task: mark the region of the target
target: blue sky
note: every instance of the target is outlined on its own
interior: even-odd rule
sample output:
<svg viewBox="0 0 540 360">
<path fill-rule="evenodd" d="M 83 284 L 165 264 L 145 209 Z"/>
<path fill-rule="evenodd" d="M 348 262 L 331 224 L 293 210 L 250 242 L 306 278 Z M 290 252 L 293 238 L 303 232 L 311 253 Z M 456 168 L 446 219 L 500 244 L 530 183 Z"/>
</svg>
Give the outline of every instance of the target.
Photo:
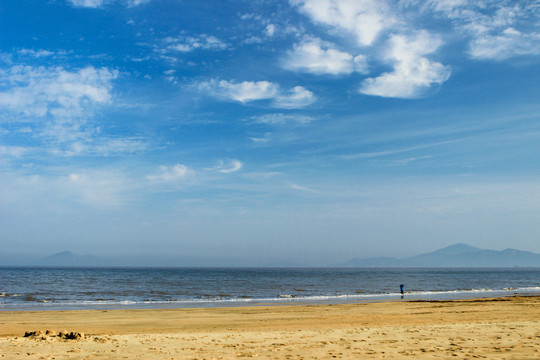
<svg viewBox="0 0 540 360">
<path fill-rule="evenodd" d="M 332 265 L 354 257 L 414 255 L 459 242 L 491 249 L 517 248 L 540 253 L 540 2 L 534 1 L 400 0 L 183 1 L 179 0 L 10 0 L 0 3 L 0 231 L 3 257 L 42 256 L 65 250 L 100 256 L 130 257 L 151 264 L 167 261 L 180 265 Z"/>
</svg>

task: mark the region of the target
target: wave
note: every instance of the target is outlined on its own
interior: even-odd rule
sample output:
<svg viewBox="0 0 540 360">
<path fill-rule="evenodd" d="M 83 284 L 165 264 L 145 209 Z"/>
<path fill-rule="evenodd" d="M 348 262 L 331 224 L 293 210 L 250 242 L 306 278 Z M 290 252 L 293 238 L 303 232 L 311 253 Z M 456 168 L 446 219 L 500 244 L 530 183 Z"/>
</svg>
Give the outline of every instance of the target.
<svg viewBox="0 0 540 360">
<path fill-rule="evenodd" d="M 103 299 L 83 300 L 37 300 L 30 302 L 19 303 L 0 301 L 0 309 L 5 310 L 30 307 L 37 308 L 107 308 L 142 307 L 149 308 L 172 307 L 209 307 L 269 304 L 318 303 L 333 303 L 363 301 L 383 301 L 403 298 L 409 300 L 454 300 L 480 297 L 509 296 L 517 293 L 523 295 L 540 293 L 540 287 L 523 287 L 521 288 L 484 289 L 431 290 L 433 291 L 417 290 L 407 291 L 403 294 L 395 292 L 389 293 L 322 295 L 301 296 L 294 294 L 279 294 L 274 297 L 249 298 L 245 297 L 218 296 L 205 298 L 191 298 L 164 300 Z"/>
</svg>

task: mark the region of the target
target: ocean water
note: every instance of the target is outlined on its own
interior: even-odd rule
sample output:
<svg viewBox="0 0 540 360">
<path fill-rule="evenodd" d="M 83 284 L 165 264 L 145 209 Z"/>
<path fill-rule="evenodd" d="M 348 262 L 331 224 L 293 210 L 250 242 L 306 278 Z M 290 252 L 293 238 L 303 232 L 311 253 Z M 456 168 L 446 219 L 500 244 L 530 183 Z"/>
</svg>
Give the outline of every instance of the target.
<svg viewBox="0 0 540 360">
<path fill-rule="evenodd" d="M 0 310 L 110 309 L 123 308 L 162 308 L 205 307 L 274 304 L 358 302 L 401 299 L 400 284 L 405 285 L 403 299 L 418 299 L 433 300 L 456 299 L 535 294 L 540 294 L 540 268 L 468 269 L 360 269 L 294 268 L 290 269 L 246 268 L 233 269 L 228 268 L 0 268 Z"/>
</svg>

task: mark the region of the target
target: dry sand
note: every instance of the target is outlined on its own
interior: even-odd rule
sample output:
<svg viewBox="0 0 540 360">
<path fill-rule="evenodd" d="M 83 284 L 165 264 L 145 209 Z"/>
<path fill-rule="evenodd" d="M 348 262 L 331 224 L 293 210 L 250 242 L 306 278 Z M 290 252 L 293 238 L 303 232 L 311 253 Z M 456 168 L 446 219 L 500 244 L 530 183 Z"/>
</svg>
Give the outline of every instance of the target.
<svg viewBox="0 0 540 360">
<path fill-rule="evenodd" d="M 514 298 L 428 302 L 395 302 L 352 304 L 240 307 L 195 309 L 80 311 L 0 312 L 0 359 L 6 359 L 307 359 L 388 359 L 411 358 L 425 359 L 474 358 L 505 359 L 540 359 L 540 297 L 520 297 Z M 42 334 L 24 337 L 26 331 L 42 331 Z M 77 333 L 84 333 L 83 337 L 77 337 Z M 58 336 L 60 330 L 68 331 Z"/>
</svg>

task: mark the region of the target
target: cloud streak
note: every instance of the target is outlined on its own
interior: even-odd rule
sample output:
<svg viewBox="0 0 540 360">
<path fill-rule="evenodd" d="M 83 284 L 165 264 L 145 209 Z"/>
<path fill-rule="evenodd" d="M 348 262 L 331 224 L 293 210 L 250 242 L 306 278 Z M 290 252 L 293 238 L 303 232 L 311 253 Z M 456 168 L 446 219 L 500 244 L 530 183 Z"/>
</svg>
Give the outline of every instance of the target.
<svg viewBox="0 0 540 360">
<path fill-rule="evenodd" d="M 227 43 L 217 38 L 217 37 L 205 34 L 202 34 L 195 37 L 190 36 L 174 38 L 173 37 L 169 37 L 164 40 L 166 47 L 160 51 L 165 52 L 177 52 L 186 53 L 191 52 L 197 50 L 209 50 L 216 51 L 228 49 L 229 45 Z"/>
<path fill-rule="evenodd" d="M 307 124 L 315 120 L 313 117 L 305 115 L 297 115 L 278 113 L 274 113 L 272 114 L 267 114 L 259 116 L 252 117 L 251 120 L 255 123 L 260 124 L 277 125 L 292 124 L 296 123 L 299 124 Z"/>
<path fill-rule="evenodd" d="M 525 34 L 520 32 L 513 28 L 507 28 L 497 35 L 483 35 L 478 37 L 471 41 L 470 46 L 469 54 L 472 58 L 481 59 L 505 60 L 513 57 L 529 55 L 536 55 L 540 54 L 540 33 L 535 33 Z"/>
<path fill-rule="evenodd" d="M 316 99 L 315 95 L 310 91 L 301 86 L 296 86 L 284 92 L 278 84 L 267 81 L 259 81 L 255 82 L 249 81 L 244 81 L 239 83 L 213 79 L 212 80 L 200 83 L 196 86 L 199 91 L 219 99 L 239 102 L 243 104 L 263 100 L 270 100 L 273 106 L 279 108 L 287 108 L 289 109 L 305 107 L 312 104 Z"/>
<path fill-rule="evenodd" d="M 105 5 L 114 1 L 112 0 L 68 0 L 74 7 L 91 8 L 101 8 Z M 124 6 L 129 7 L 134 7 L 146 3 L 150 2 L 152 0 L 117 0 L 117 2 L 121 2 Z"/>
<path fill-rule="evenodd" d="M 243 165 L 239 160 L 237 160 L 233 159 L 226 162 L 222 160 L 219 161 L 217 165 L 211 168 L 208 168 L 204 170 L 211 171 L 216 171 L 225 174 L 236 172 L 242 169 Z"/>
</svg>

